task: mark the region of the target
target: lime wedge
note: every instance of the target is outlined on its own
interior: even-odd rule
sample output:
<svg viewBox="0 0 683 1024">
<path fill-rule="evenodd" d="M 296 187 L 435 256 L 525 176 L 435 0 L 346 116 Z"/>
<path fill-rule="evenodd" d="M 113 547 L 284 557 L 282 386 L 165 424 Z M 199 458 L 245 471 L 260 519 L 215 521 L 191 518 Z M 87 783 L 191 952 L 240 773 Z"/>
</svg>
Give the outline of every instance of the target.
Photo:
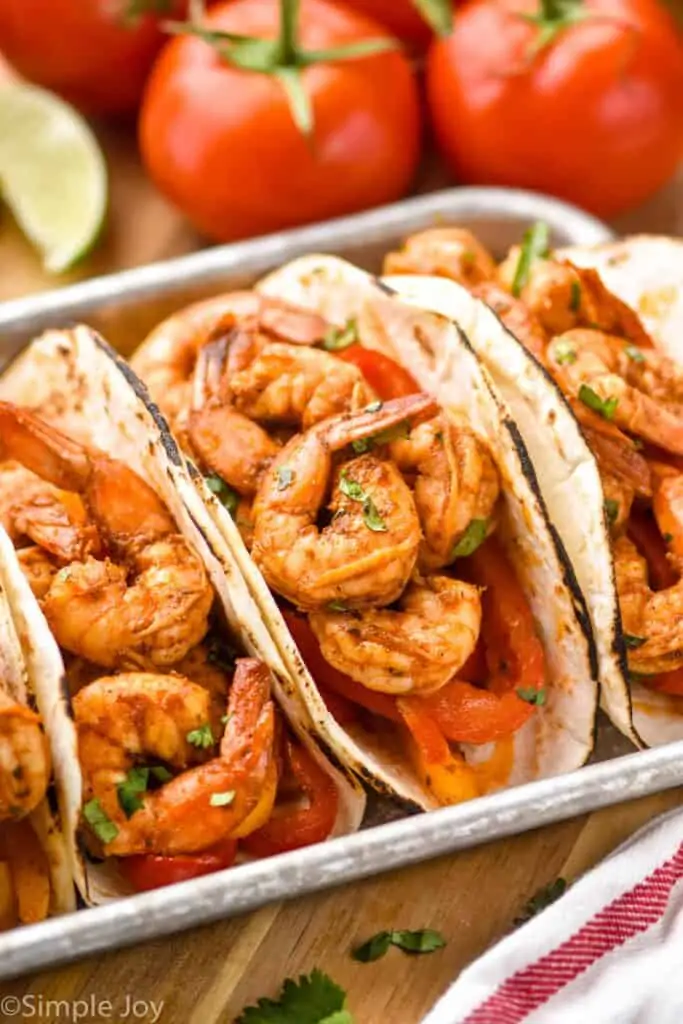
<svg viewBox="0 0 683 1024">
<path fill-rule="evenodd" d="M 44 265 L 48 271 L 58 273 L 67 269 L 88 252 L 98 237 L 105 218 L 107 203 L 107 175 L 105 163 L 97 142 L 86 122 L 73 108 L 52 94 L 24 83 L 11 82 L 0 84 L 0 195 L 8 205 L 20 227 L 29 239 L 42 253 Z"/>
</svg>

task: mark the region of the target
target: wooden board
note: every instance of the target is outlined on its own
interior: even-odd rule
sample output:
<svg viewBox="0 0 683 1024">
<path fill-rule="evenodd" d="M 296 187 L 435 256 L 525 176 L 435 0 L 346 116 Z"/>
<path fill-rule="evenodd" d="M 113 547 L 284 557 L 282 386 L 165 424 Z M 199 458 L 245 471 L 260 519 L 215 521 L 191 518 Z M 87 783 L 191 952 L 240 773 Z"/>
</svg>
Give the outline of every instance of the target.
<svg viewBox="0 0 683 1024">
<path fill-rule="evenodd" d="M 263 995 L 276 995 L 283 979 L 321 967 L 346 989 L 357 1024 L 416 1024 L 462 968 L 508 930 L 523 904 L 539 888 L 560 875 L 572 879 L 590 867 L 652 816 L 681 803 L 683 790 L 642 800 L 291 903 L 275 904 L 245 917 L 9 983 L 0 983 L 0 994 L 33 999 L 26 1004 L 42 1022 L 72 1019 L 57 1001 L 78 1002 L 81 1021 L 136 1019 L 172 1024 L 230 1024 L 243 1007 Z M 200 243 L 196 235 L 147 184 L 137 161 L 130 136 L 121 129 L 102 132 L 112 175 L 111 223 L 100 247 L 70 279 L 137 265 L 190 251 Z M 349 956 L 350 947 L 384 928 L 439 928 L 449 942 L 445 949 L 428 957 L 408 958 L 394 950 L 376 965 L 358 965 Z M 26 244 L 4 214 L 0 227 L 0 300 L 63 284 L 46 277 Z M 673 184 L 644 209 L 621 220 L 619 229 L 683 232 L 683 180 Z M 21 1014 L 8 1015 L 0 1008 L 0 1021 L 22 1020 Z M 425 185 L 444 184 L 438 175 L 426 177 Z"/>
</svg>

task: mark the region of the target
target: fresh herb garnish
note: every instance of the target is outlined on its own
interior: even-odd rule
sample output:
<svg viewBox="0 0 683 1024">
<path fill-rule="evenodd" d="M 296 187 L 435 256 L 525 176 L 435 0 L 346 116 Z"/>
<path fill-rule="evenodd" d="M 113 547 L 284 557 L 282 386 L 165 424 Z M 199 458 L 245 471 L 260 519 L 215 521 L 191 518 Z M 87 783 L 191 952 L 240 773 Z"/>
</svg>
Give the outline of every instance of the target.
<svg viewBox="0 0 683 1024">
<path fill-rule="evenodd" d="M 604 508 L 609 524 L 611 525 L 615 523 L 619 514 L 619 504 L 615 499 L 604 499 Z"/>
<path fill-rule="evenodd" d="M 351 446 L 357 454 L 363 454 L 370 450 L 374 447 L 389 443 L 396 440 L 408 438 L 410 427 L 408 421 L 401 421 L 401 422 L 367 437 L 356 440 L 351 442 Z"/>
<path fill-rule="evenodd" d="M 641 363 L 645 362 L 645 356 L 635 345 L 628 345 L 623 349 L 628 358 L 637 363 Z"/>
<path fill-rule="evenodd" d="M 173 777 L 172 773 L 169 770 L 162 766 L 154 766 L 149 768 L 149 771 L 153 778 L 160 782 L 164 783 L 170 781 Z"/>
<path fill-rule="evenodd" d="M 359 483 L 351 479 L 342 471 L 339 483 L 340 490 L 347 497 L 362 504 L 363 519 L 366 526 L 374 532 L 384 532 L 388 529 L 371 496 L 367 494 Z"/>
<path fill-rule="evenodd" d="M 608 420 L 613 420 L 615 412 L 618 406 L 618 398 L 612 397 L 603 399 L 587 385 L 582 384 L 579 390 L 579 398 L 586 406 L 599 414 Z"/>
<path fill-rule="evenodd" d="M 277 486 L 278 491 L 284 491 L 290 486 L 294 479 L 294 471 L 285 466 L 282 466 L 277 468 L 276 472 Z"/>
<path fill-rule="evenodd" d="M 207 749 L 214 745 L 215 741 L 210 724 L 206 723 L 201 726 L 187 733 L 186 738 L 187 742 L 200 749 Z"/>
<path fill-rule="evenodd" d="M 461 537 L 454 547 L 451 555 L 451 559 L 467 557 L 473 553 L 483 542 L 486 539 L 489 523 L 488 519 L 472 519 Z"/>
<path fill-rule="evenodd" d="M 238 507 L 239 501 L 239 496 L 221 477 L 216 474 L 211 474 L 204 477 L 207 488 L 213 493 L 232 516 Z"/>
<path fill-rule="evenodd" d="M 522 700 L 534 706 L 543 706 L 546 702 L 547 696 L 547 692 L 545 688 L 540 689 L 520 687 L 516 689 L 517 696 Z"/>
<path fill-rule="evenodd" d="M 106 814 L 97 798 L 93 798 L 83 806 L 83 815 L 86 820 L 102 843 L 110 843 L 115 839 L 119 831 L 116 825 Z"/>
<path fill-rule="evenodd" d="M 117 796 L 119 804 L 127 818 L 131 818 L 133 814 L 145 805 L 140 795 L 146 792 L 148 785 L 150 770 L 145 767 L 133 767 L 128 772 L 125 780 L 117 786 Z"/>
<path fill-rule="evenodd" d="M 637 636 L 628 634 L 624 634 L 624 642 L 627 649 L 637 649 L 644 645 L 647 642 L 647 638 Z"/>
<path fill-rule="evenodd" d="M 514 923 L 517 926 L 525 923 L 560 898 L 565 892 L 567 888 L 567 883 L 564 878 L 560 877 L 540 889 L 526 902 L 519 916 L 515 918 Z"/>
<path fill-rule="evenodd" d="M 319 970 L 314 968 L 310 976 L 301 975 L 298 981 L 287 979 L 284 983 L 279 999 L 275 1001 L 268 998 L 261 998 L 256 1005 L 245 1009 L 234 1024 L 354 1024 L 354 1019 L 346 1007 L 346 993 L 331 978 Z"/>
<path fill-rule="evenodd" d="M 364 963 L 372 962 L 384 956 L 392 945 L 410 954 L 418 954 L 429 953 L 442 948 L 446 945 L 446 941 L 438 931 L 427 929 L 413 931 L 405 930 L 380 932 L 364 943 L 353 950 L 352 955 L 355 960 Z"/>
<path fill-rule="evenodd" d="M 346 605 L 343 601 L 339 600 L 333 600 L 328 603 L 327 607 L 329 611 L 336 612 L 346 612 L 348 609 Z"/>
<path fill-rule="evenodd" d="M 233 716 L 233 713 L 227 713 L 221 717 L 221 723 L 225 725 L 228 723 Z"/>
<path fill-rule="evenodd" d="M 512 285 L 512 293 L 514 297 L 519 297 L 524 286 L 528 283 L 531 266 L 536 259 L 547 258 L 549 251 L 549 232 L 548 225 L 543 222 L 537 222 L 525 232 L 518 262 L 515 272 Z"/>
<path fill-rule="evenodd" d="M 357 341 L 357 320 L 354 318 L 348 320 L 345 326 L 341 328 L 335 327 L 330 327 L 323 337 L 323 347 L 329 351 L 340 351 L 348 347 Z"/>
<path fill-rule="evenodd" d="M 236 792 L 234 790 L 212 794 L 210 798 L 210 805 L 216 807 L 228 806 L 232 804 L 235 798 Z"/>
<path fill-rule="evenodd" d="M 576 312 L 580 309 L 581 301 L 581 286 L 578 280 L 572 280 L 570 288 L 570 303 L 569 308 L 571 312 Z"/>
<path fill-rule="evenodd" d="M 672 534 L 667 532 L 662 535 L 664 542 L 668 544 L 672 542 L 674 538 Z"/>
<path fill-rule="evenodd" d="M 567 340 L 557 342 L 552 349 L 554 359 L 560 365 L 576 363 L 577 355 L 575 350 Z"/>
</svg>

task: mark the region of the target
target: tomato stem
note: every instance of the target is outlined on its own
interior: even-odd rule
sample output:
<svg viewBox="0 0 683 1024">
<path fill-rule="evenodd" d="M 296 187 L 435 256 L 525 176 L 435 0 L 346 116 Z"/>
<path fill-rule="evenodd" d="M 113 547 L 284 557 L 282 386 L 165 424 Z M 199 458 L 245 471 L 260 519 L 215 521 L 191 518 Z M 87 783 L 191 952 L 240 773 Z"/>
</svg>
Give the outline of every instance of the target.
<svg viewBox="0 0 683 1024">
<path fill-rule="evenodd" d="M 280 31 L 278 52 L 279 56 L 278 62 L 281 66 L 288 67 L 296 66 L 298 62 L 297 30 L 298 26 L 300 0 L 280 0 Z"/>
</svg>

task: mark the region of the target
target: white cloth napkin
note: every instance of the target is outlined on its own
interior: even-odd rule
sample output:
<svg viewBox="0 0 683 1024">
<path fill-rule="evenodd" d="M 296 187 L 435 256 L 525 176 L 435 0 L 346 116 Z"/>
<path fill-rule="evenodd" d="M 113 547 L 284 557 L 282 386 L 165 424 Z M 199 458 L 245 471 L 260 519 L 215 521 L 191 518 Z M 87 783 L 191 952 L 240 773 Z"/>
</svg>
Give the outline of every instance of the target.
<svg viewBox="0 0 683 1024">
<path fill-rule="evenodd" d="M 575 884 L 558 901 L 502 941 L 467 968 L 423 1020 L 423 1024 L 647 1024 L 683 1024 L 683 811 L 677 810 L 656 819 Z"/>
</svg>

